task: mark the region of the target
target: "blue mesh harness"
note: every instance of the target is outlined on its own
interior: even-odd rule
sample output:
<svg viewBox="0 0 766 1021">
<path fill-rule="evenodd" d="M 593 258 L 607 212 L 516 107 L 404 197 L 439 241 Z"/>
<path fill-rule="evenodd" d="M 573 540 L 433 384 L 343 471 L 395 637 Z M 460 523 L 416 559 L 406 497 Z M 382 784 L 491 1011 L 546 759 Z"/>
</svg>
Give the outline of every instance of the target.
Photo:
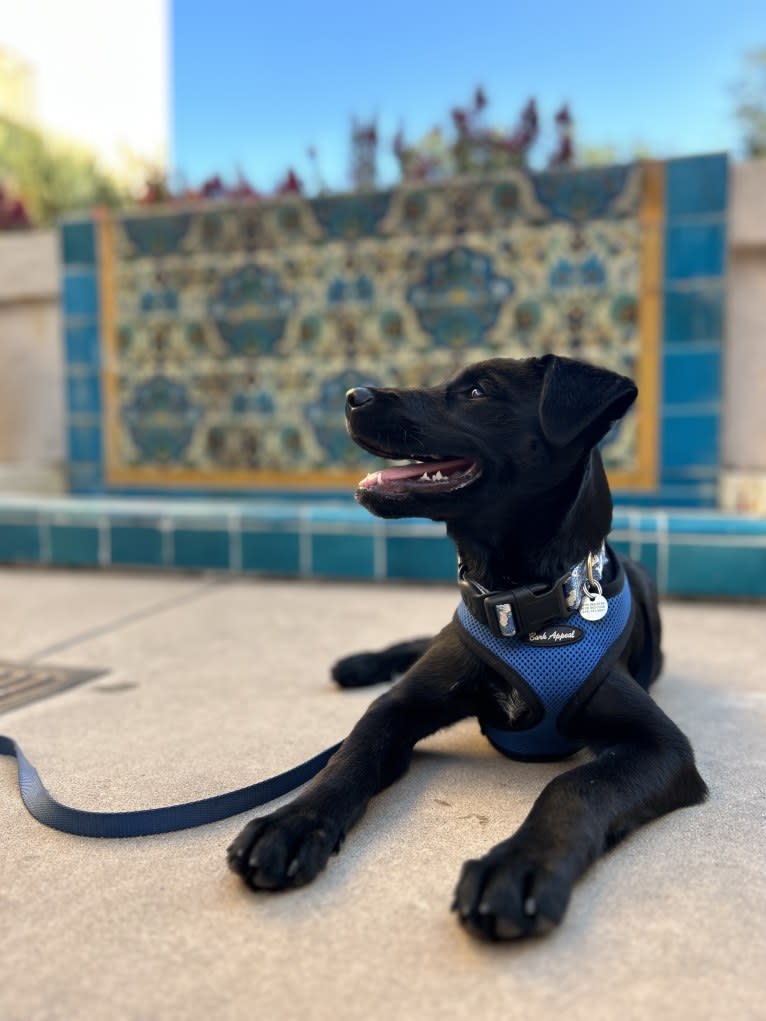
<svg viewBox="0 0 766 1021">
<path fill-rule="evenodd" d="M 512 758 L 529 759 L 556 759 L 568 756 L 582 748 L 585 742 L 568 737 L 561 729 L 566 718 L 596 687 L 619 656 L 630 634 L 633 618 L 633 601 L 627 576 L 619 560 L 612 555 L 617 577 L 603 590 L 608 602 L 607 614 L 599 621 L 588 621 L 577 612 L 553 622 L 564 634 L 581 631 L 583 637 L 571 644 L 549 646 L 530 645 L 527 636 L 501 637 L 492 633 L 488 626 L 475 618 L 463 602 L 459 606 L 456 615 L 459 636 L 469 648 L 516 689 L 537 717 L 537 722 L 523 730 L 482 725 L 483 733 L 497 749 Z"/>
</svg>

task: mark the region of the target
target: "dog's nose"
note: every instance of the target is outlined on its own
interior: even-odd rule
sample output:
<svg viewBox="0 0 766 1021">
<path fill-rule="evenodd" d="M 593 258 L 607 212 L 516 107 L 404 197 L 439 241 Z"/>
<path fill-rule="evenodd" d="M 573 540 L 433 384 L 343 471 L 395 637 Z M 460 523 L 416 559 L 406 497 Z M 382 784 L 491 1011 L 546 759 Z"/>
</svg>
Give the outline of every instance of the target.
<svg viewBox="0 0 766 1021">
<path fill-rule="evenodd" d="M 346 402 L 347 408 L 352 409 L 361 407 L 369 403 L 374 400 L 374 394 L 368 387 L 356 387 L 347 391 L 346 396 Z"/>
</svg>

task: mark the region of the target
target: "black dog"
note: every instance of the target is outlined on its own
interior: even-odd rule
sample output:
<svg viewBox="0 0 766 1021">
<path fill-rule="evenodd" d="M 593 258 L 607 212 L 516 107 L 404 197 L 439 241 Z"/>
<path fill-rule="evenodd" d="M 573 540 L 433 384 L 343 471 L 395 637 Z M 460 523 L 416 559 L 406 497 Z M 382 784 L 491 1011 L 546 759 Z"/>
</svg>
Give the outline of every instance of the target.
<svg viewBox="0 0 766 1021">
<path fill-rule="evenodd" d="M 656 592 L 646 571 L 602 546 L 611 526 L 612 502 L 597 444 L 634 401 L 638 390 L 628 378 L 573 360 L 549 355 L 525 360 L 495 359 L 472 365 L 439 387 L 417 390 L 355 388 L 347 394 L 346 421 L 353 440 L 372 453 L 393 459 L 414 458 L 420 463 L 376 472 L 360 482 L 357 499 L 381 517 L 421 516 L 445 522 L 458 551 L 463 605 L 436 639 L 411 642 L 341 660 L 334 668 L 335 680 L 346 686 L 378 682 L 406 670 L 403 677 L 372 704 L 328 765 L 292 803 L 247 825 L 229 849 L 229 864 L 254 889 L 276 890 L 308 883 L 322 870 L 372 796 L 405 773 L 418 740 L 465 717 L 475 716 L 494 745 L 514 757 L 563 757 L 587 744 L 594 756 L 548 783 L 517 833 L 462 869 L 453 906 L 465 927 L 480 938 L 505 939 L 546 932 L 562 920 L 575 879 L 598 857 L 639 826 L 674 809 L 702 802 L 707 794 L 687 739 L 646 693 L 661 669 L 660 628 Z M 611 644 L 594 652 L 594 644 L 607 632 Z M 520 659 L 506 663 L 499 659 L 511 648 Z"/>
</svg>

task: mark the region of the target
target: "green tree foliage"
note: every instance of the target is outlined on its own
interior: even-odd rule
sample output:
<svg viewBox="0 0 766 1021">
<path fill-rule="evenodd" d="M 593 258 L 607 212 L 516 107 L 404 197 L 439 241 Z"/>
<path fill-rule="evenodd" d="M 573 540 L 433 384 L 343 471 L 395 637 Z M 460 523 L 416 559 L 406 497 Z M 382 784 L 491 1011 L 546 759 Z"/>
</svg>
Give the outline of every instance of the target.
<svg viewBox="0 0 766 1021">
<path fill-rule="evenodd" d="M 31 222 L 37 226 L 51 225 L 62 214 L 79 210 L 87 210 L 97 205 L 115 207 L 126 203 L 128 196 L 98 164 L 92 154 L 84 149 L 50 140 L 39 131 L 4 117 L 0 117 L 0 181 L 4 187 L 21 200 Z"/>
<path fill-rule="evenodd" d="M 750 158 L 766 158 L 766 46 L 747 55 L 746 59 L 747 69 L 747 77 L 741 82 L 736 91 L 736 115 L 742 128 L 745 153 Z"/>
</svg>

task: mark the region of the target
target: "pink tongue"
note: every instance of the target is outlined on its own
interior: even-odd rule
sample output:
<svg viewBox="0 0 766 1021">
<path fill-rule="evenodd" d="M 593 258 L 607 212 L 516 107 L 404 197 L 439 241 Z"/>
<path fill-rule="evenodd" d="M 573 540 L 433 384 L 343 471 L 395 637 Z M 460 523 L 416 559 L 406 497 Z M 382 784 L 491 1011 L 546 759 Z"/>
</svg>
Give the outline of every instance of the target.
<svg viewBox="0 0 766 1021">
<path fill-rule="evenodd" d="M 468 460 L 460 459 L 437 462 L 426 462 L 383 469 L 380 472 L 380 479 L 382 483 L 408 478 L 419 478 L 425 473 L 431 476 L 440 470 L 444 475 L 467 467 L 472 463 Z"/>
</svg>

